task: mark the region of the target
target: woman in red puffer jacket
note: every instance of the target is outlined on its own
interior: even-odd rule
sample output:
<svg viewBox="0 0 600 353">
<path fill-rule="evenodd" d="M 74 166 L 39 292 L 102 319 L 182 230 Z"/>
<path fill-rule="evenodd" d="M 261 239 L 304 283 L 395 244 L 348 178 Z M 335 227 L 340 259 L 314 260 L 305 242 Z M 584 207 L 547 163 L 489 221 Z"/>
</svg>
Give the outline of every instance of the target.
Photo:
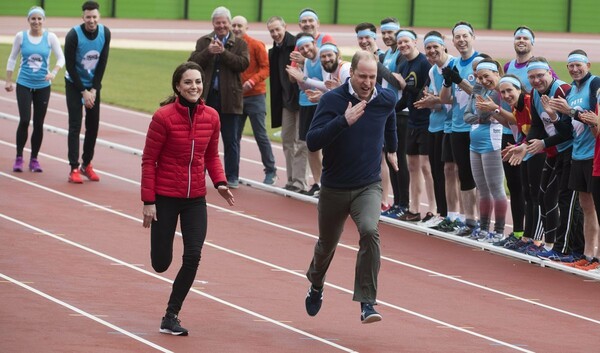
<svg viewBox="0 0 600 353">
<path fill-rule="evenodd" d="M 178 66 L 173 74 L 172 85 L 174 94 L 161 104 L 161 108 L 156 111 L 149 126 L 142 158 L 141 198 L 144 203 L 143 210 L 143 225 L 146 229 L 151 226 L 151 258 L 153 268 L 158 272 L 165 272 L 172 262 L 174 235 L 179 217 L 184 246 L 182 266 L 174 282 L 165 315 L 161 320 L 160 333 L 186 336 L 189 332 L 179 324 L 178 314 L 195 278 L 207 230 L 206 191 L 205 170 L 209 174 L 220 195 L 233 207 L 234 199 L 228 188 L 222 165 L 218 153 L 218 144 L 220 129 L 219 115 L 213 108 L 206 106 L 200 98 L 203 90 L 201 67 L 197 63 L 187 62 Z"/>
</svg>

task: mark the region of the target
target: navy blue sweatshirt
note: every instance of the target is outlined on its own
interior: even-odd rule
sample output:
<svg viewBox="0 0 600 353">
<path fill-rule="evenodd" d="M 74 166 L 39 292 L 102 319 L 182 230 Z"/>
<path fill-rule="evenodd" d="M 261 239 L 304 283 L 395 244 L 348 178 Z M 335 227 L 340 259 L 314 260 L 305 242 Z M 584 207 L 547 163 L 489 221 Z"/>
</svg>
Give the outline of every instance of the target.
<svg viewBox="0 0 600 353">
<path fill-rule="evenodd" d="M 398 142 L 397 138 L 395 109 L 396 99 L 395 95 L 391 90 L 383 89 L 378 83 L 376 87 L 378 94 L 372 101 L 367 104 L 364 114 L 353 125 L 349 126 L 344 115 L 350 101 L 353 106 L 361 102 L 349 93 L 348 86 L 350 82 L 346 83 L 333 90 L 326 93 L 321 97 L 306 138 L 307 146 L 310 151 L 323 150 L 323 171 L 321 179 L 322 186 L 339 189 L 353 189 L 365 186 L 381 180 L 381 152 L 384 145 L 387 151 L 391 153 L 396 151 Z"/>
</svg>

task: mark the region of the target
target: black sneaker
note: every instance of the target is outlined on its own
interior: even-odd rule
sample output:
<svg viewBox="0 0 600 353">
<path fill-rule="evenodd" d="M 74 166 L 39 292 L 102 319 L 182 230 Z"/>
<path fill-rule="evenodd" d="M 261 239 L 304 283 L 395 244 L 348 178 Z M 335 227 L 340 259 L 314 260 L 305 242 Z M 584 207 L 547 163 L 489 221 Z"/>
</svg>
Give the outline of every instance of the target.
<svg viewBox="0 0 600 353">
<path fill-rule="evenodd" d="M 305 300 L 305 304 L 306 310 L 309 316 L 316 316 L 319 311 L 321 307 L 323 298 L 323 288 L 317 290 L 311 285 L 309 289 Z"/>
<path fill-rule="evenodd" d="M 320 190 L 320 186 L 316 183 L 312 185 L 312 187 L 307 191 L 302 191 L 301 193 L 305 195 L 318 197 Z"/>
<path fill-rule="evenodd" d="M 162 318 L 160 329 L 160 333 L 170 334 L 177 336 L 188 336 L 188 330 L 180 326 L 180 321 L 176 315 L 168 313 Z"/>
<path fill-rule="evenodd" d="M 373 304 L 365 303 L 361 303 L 361 323 L 366 324 L 380 321 L 382 320 L 382 316 L 373 308 Z"/>
</svg>

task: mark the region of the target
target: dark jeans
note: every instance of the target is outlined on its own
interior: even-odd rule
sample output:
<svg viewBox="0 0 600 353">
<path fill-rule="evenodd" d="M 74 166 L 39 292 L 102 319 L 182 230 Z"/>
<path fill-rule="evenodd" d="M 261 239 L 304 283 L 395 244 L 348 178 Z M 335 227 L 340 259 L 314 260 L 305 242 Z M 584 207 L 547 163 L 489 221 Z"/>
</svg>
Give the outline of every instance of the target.
<svg viewBox="0 0 600 353">
<path fill-rule="evenodd" d="M 189 199 L 165 197 L 157 195 L 156 199 L 157 221 L 153 221 L 151 227 L 151 259 L 154 270 L 160 273 L 166 271 L 172 262 L 174 237 L 178 219 L 181 219 L 181 230 L 184 248 L 182 259 L 182 265 L 174 281 L 167 309 L 169 313 L 178 314 L 187 295 L 194 281 L 201 256 L 201 251 L 206 237 L 207 227 L 207 219 L 206 202 L 204 197 Z"/>
<path fill-rule="evenodd" d="M 240 152 L 241 126 L 241 116 L 236 114 L 225 114 L 221 112 L 221 100 L 220 93 L 212 89 L 207 97 L 206 104 L 209 106 L 214 108 L 220 114 L 221 130 L 221 135 L 224 148 L 224 166 L 226 177 L 229 182 L 233 182 L 238 181 L 239 177 Z"/>
<path fill-rule="evenodd" d="M 83 117 L 82 110 L 83 106 L 81 92 L 69 81 L 65 79 L 65 84 L 66 100 L 69 118 L 68 139 L 68 157 L 71 168 L 74 169 L 79 166 L 79 137 L 81 130 Z M 82 158 L 83 165 L 89 165 L 93 158 L 95 146 L 99 128 L 99 123 L 101 96 L 101 91 L 97 89 L 95 105 L 92 109 L 85 108 L 85 133 Z"/>
<path fill-rule="evenodd" d="M 43 135 L 43 126 L 48 106 L 49 99 L 51 91 L 51 86 L 39 89 L 33 89 L 17 84 L 16 87 L 16 95 L 19 113 L 20 118 L 16 133 L 16 151 L 17 156 L 23 156 L 23 151 L 27 140 L 29 123 L 32 117 L 31 112 L 33 103 L 33 129 L 31 137 L 31 158 L 37 158 L 42 143 Z"/>
<path fill-rule="evenodd" d="M 261 156 L 261 160 L 263 164 L 265 173 L 273 173 L 276 171 L 274 154 L 273 156 L 270 140 L 267 133 L 265 124 L 266 116 L 266 103 L 265 94 L 260 95 L 243 97 L 243 115 L 241 116 L 239 133 L 241 138 L 247 117 L 249 117 L 253 132 L 254 137 L 257 143 Z"/>
</svg>

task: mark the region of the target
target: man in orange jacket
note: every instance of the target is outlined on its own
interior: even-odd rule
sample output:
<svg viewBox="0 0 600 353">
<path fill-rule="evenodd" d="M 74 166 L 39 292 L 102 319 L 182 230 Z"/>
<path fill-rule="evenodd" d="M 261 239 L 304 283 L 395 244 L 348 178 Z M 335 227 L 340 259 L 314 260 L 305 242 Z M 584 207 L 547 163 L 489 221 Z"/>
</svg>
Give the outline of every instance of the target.
<svg viewBox="0 0 600 353">
<path fill-rule="evenodd" d="M 249 117 L 255 139 L 260 151 L 265 173 L 264 183 L 271 185 L 275 183 L 276 179 L 276 170 L 274 157 L 271 146 L 265 126 L 266 114 L 266 84 L 265 82 L 269 75 L 269 62 L 265 44 L 261 41 L 251 37 L 247 33 L 248 27 L 248 23 L 245 17 L 241 16 L 235 16 L 232 20 L 232 31 L 236 37 L 245 40 L 248 46 L 248 50 L 250 62 L 249 66 L 241 75 L 243 87 L 243 114 L 239 131 L 242 133 L 245 123 L 247 117 Z"/>
</svg>

